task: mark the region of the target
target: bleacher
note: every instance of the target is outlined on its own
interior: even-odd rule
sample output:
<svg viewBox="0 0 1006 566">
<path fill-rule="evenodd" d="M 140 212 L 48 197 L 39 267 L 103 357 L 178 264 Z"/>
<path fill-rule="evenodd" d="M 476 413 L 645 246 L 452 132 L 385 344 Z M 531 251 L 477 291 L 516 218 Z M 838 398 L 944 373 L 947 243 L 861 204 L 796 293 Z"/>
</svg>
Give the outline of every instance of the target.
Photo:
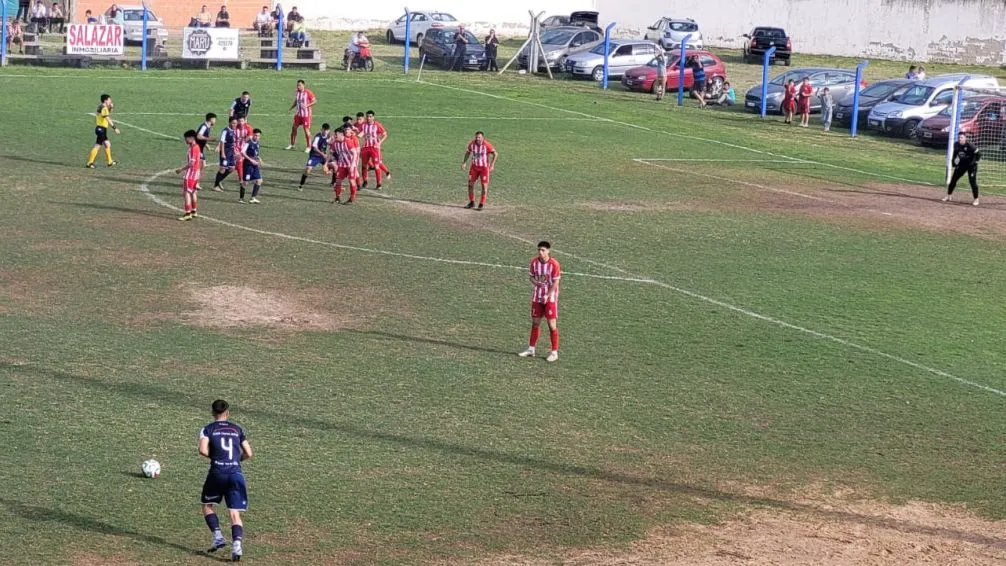
<svg viewBox="0 0 1006 566">
<path fill-rule="evenodd" d="M 326 66 L 320 49 L 312 46 L 309 34 L 304 42 L 294 42 L 284 36 L 283 61 L 284 66 L 324 70 Z M 275 66 L 279 51 L 276 36 L 253 36 L 248 38 L 242 37 L 242 60 L 250 65 L 263 66 Z"/>
</svg>

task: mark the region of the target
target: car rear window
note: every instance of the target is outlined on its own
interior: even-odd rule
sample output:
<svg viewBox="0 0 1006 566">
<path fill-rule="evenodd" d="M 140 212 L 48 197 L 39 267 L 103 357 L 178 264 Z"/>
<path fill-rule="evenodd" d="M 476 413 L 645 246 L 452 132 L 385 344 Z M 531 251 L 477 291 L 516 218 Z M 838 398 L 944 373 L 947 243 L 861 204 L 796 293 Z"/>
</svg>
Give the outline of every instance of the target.
<svg viewBox="0 0 1006 566">
<path fill-rule="evenodd" d="M 458 21 L 452 15 L 445 13 L 433 13 L 430 15 L 433 20 L 443 22 L 451 22 Z"/>
<path fill-rule="evenodd" d="M 778 29 L 756 29 L 753 35 L 757 37 L 776 38 L 781 39 L 786 37 L 784 30 Z"/>
<path fill-rule="evenodd" d="M 694 32 L 699 30 L 697 24 L 690 22 L 671 22 L 669 27 L 672 31 L 679 32 Z"/>
</svg>

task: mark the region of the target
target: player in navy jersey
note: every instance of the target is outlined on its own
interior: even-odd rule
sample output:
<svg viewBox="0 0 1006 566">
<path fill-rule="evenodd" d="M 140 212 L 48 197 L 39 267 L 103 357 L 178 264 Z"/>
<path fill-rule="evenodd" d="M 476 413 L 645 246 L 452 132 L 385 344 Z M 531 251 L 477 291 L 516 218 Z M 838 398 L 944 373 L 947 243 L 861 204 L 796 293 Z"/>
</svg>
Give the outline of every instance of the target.
<svg viewBox="0 0 1006 566">
<path fill-rule="evenodd" d="M 229 118 L 248 118 L 252 102 L 248 91 L 244 91 L 240 97 L 234 99 L 229 111 Z"/>
<path fill-rule="evenodd" d="M 324 123 L 320 132 L 314 136 L 310 148 L 310 154 L 300 181 L 298 189 L 302 191 L 310 173 L 316 166 L 324 166 L 326 159 L 329 142 L 331 135 L 329 123 Z"/>
<path fill-rule="evenodd" d="M 257 197 L 263 181 L 260 168 L 262 164 L 260 153 L 261 130 L 256 128 L 253 131 L 252 137 L 246 141 L 241 149 L 239 158 L 243 160 L 242 170 L 243 176 L 241 180 L 239 198 L 239 203 L 245 203 L 244 199 L 246 187 L 249 182 L 253 183 L 252 193 L 249 202 L 253 204 L 257 204 L 261 202 Z"/>
<path fill-rule="evenodd" d="M 213 536 L 213 542 L 207 552 L 215 552 L 226 545 L 214 506 L 224 500 L 229 511 L 232 534 L 232 561 L 239 561 L 242 555 L 243 525 L 240 513 L 248 509 L 247 489 L 240 462 L 252 458 L 252 449 L 241 427 L 229 421 L 229 404 L 223 400 L 215 400 L 212 405 L 213 422 L 202 428 L 199 435 L 198 453 L 210 460 L 210 467 L 202 489 L 201 500 L 204 519 Z"/>
<path fill-rule="evenodd" d="M 239 121 L 233 117 L 229 119 L 228 127 L 223 130 L 220 137 L 218 145 L 218 151 L 220 158 L 219 169 L 214 182 L 213 190 L 217 192 L 224 192 L 221 183 L 236 167 L 236 150 L 237 136 L 236 129 Z"/>
<path fill-rule="evenodd" d="M 216 121 L 216 114 L 212 113 L 207 113 L 205 117 L 205 121 L 195 130 L 196 134 L 196 143 L 200 150 L 200 158 L 202 162 L 202 166 L 205 167 L 206 163 L 206 159 L 205 155 L 207 143 L 211 140 L 212 133 L 212 129 Z M 197 190 L 202 188 L 197 185 Z"/>
</svg>

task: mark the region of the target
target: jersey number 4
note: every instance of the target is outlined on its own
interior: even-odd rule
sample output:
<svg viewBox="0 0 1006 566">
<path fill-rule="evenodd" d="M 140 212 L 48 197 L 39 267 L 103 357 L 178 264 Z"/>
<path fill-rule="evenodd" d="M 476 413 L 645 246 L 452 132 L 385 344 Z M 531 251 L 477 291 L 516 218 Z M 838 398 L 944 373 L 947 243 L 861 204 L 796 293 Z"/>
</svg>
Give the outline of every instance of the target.
<svg viewBox="0 0 1006 566">
<path fill-rule="evenodd" d="M 228 453 L 228 459 L 232 461 L 234 460 L 233 453 L 233 439 L 225 437 L 219 438 L 219 444 L 220 448 Z"/>
</svg>

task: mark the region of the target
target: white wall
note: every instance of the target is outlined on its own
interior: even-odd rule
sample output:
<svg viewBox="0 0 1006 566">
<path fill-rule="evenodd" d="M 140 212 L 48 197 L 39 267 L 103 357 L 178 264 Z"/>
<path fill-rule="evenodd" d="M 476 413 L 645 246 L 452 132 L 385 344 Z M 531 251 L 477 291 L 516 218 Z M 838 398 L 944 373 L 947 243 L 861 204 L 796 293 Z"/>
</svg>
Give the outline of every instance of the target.
<svg viewBox="0 0 1006 566">
<path fill-rule="evenodd" d="M 413 4 L 405 0 L 365 0 L 361 2 L 335 2 L 331 0 L 294 0 L 289 6 L 296 5 L 301 13 L 305 15 L 309 27 L 319 29 L 386 29 L 387 24 L 403 14 L 406 4 L 412 10 L 424 10 L 433 9 L 450 13 L 477 32 L 495 26 L 500 35 L 506 37 L 517 35 L 526 36 L 530 19 L 528 11 L 533 9 L 537 13 L 545 10 L 545 15 L 568 14 L 573 11 L 593 9 L 594 0 L 539 0 L 513 3 L 505 1 L 474 2 L 470 0 L 426 0 L 430 4 Z"/>
<path fill-rule="evenodd" d="M 726 47 L 741 47 L 741 35 L 756 25 L 784 26 L 791 35 L 796 52 L 896 59 L 911 61 L 939 61 L 996 65 L 1006 63 L 1006 2 L 999 0 L 706 0 L 699 2 L 686 2 L 682 0 L 595 0 L 602 21 L 617 21 L 620 34 L 632 36 L 641 35 L 647 26 L 661 16 L 690 17 L 698 22 L 707 44 Z"/>
</svg>

